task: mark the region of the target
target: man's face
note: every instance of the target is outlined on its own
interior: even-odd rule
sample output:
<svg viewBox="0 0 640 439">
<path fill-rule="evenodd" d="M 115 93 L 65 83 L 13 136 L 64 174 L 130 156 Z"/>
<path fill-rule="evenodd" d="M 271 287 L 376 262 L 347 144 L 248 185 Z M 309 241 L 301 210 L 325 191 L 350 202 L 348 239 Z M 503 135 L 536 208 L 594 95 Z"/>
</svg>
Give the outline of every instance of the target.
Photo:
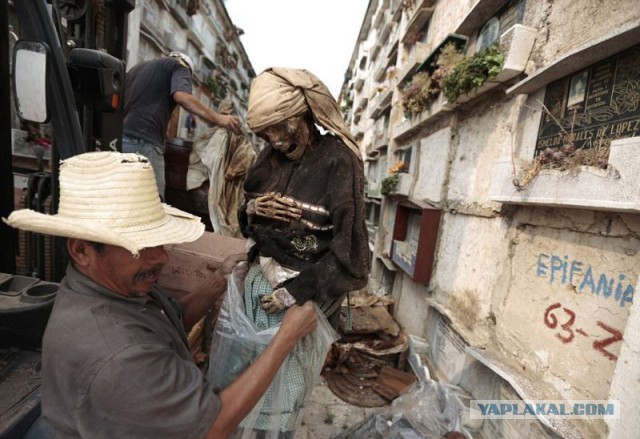
<svg viewBox="0 0 640 439">
<path fill-rule="evenodd" d="M 289 118 L 277 124 L 269 126 L 261 131 L 259 135 L 266 138 L 273 147 L 275 149 L 282 153 L 290 160 L 297 160 L 303 156 L 311 134 L 309 126 L 305 119 L 304 115 Z"/>
<path fill-rule="evenodd" d="M 168 256 L 163 246 L 143 249 L 137 259 L 127 250 L 121 247 L 109 245 L 105 245 L 103 250 L 99 251 L 92 247 L 88 251 L 92 253 L 88 259 L 87 272 L 79 267 L 82 272 L 100 285 L 127 297 L 140 297 L 149 293 L 153 285 L 158 279 L 162 269 L 168 260 Z"/>
</svg>

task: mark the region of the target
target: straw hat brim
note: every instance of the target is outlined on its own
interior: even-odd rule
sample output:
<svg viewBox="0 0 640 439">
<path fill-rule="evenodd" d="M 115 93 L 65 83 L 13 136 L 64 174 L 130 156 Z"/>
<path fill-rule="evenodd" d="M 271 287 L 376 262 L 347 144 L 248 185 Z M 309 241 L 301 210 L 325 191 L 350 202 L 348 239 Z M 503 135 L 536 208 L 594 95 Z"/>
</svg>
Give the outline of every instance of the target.
<svg viewBox="0 0 640 439">
<path fill-rule="evenodd" d="M 136 256 L 141 249 L 170 244 L 176 244 L 194 241 L 200 237 L 204 232 L 205 227 L 200 218 L 165 204 L 161 204 L 165 213 L 165 220 L 155 223 L 150 227 L 128 227 L 117 231 L 99 222 L 61 216 L 44 214 L 28 209 L 24 209 L 12 212 L 4 222 L 13 227 L 27 231 L 63 237 L 80 239 L 123 247 Z"/>
</svg>

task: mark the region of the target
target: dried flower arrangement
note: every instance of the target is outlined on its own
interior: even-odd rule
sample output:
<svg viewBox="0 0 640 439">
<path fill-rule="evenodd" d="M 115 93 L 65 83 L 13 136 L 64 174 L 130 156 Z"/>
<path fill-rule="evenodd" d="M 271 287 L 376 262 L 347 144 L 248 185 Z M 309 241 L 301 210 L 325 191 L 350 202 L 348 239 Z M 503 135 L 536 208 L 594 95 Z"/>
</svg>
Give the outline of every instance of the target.
<svg viewBox="0 0 640 439">
<path fill-rule="evenodd" d="M 422 71 L 415 74 L 407 85 L 403 89 L 403 94 L 402 103 L 405 114 L 409 117 L 413 116 L 422 112 L 435 97 L 439 94 L 440 90 L 433 82 L 430 75 L 426 72 Z"/>
<path fill-rule="evenodd" d="M 518 179 L 515 174 L 515 164 L 513 183 L 519 191 L 524 190 L 539 174 L 542 169 L 554 169 L 560 171 L 567 171 L 578 172 L 580 167 L 584 166 L 607 169 L 610 147 L 612 139 L 608 138 L 599 138 L 594 141 L 591 147 L 587 148 L 583 147 L 577 148 L 574 142 L 575 110 L 570 130 L 566 131 L 558 120 L 547 108 L 544 104 L 540 103 L 544 112 L 553 119 L 565 136 L 565 143 L 559 148 L 546 148 L 521 170 L 522 179 Z M 513 135 L 513 128 L 509 125 L 507 129 Z"/>
<path fill-rule="evenodd" d="M 558 149 L 546 148 L 541 154 L 537 155 L 527 167 L 522 172 L 523 176 L 522 180 L 514 179 L 514 184 L 519 191 L 525 189 L 543 169 L 555 169 L 561 171 L 578 171 L 581 166 L 588 166 L 606 169 L 608 165 L 608 161 L 611 139 L 601 139 L 590 148 L 576 148 L 572 143 L 567 143 Z"/>
<path fill-rule="evenodd" d="M 438 95 L 444 87 L 444 80 L 462 61 L 465 58 L 454 43 L 448 43 L 441 50 L 432 66 L 435 69 L 430 73 L 423 71 L 414 74 L 411 80 L 403 89 L 403 97 L 402 101 L 405 114 L 410 117 L 423 111 Z"/>
<path fill-rule="evenodd" d="M 400 173 L 404 173 L 408 172 L 408 168 L 407 164 L 401 161 L 397 161 L 393 166 L 388 169 L 388 172 L 391 174 Z"/>
<path fill-rule="evenodd" d="M 454 43 L 448 43 L 441 50 L 434 64 L 435 69 L 431 76 L 432 80 L 436 83 L 437 87 L 442 91 L 445 87 L 444 79 L 452 73 L 462 62 L 465 58 L 464 54 L 460 50 Z"/>
</svg>

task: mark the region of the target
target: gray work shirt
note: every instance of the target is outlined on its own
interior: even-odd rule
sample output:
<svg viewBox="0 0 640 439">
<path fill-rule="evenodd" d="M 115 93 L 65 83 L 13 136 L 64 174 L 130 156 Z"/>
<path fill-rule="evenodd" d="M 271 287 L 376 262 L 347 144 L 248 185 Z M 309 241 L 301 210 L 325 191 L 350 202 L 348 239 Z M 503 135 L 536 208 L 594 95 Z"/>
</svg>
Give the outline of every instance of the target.
<svg viewBox="0 0 640 439">
<path fill-rule="evenodd" d="M 76 438 L 152 438 L 201 439 L 211 426 L 220 409 L 220 400 L 194 362 L 187 346 L 184 330 L 171 322 L 179 320 L 177 310 L 158 286 L 148 297 L 127 298 L 101 287 L 77 271 L 70 265 L 60 287 L 43 341 L 42 390 L 42 408 L 45 419 L 55 429 L 57 439 Z"/>
</svg>

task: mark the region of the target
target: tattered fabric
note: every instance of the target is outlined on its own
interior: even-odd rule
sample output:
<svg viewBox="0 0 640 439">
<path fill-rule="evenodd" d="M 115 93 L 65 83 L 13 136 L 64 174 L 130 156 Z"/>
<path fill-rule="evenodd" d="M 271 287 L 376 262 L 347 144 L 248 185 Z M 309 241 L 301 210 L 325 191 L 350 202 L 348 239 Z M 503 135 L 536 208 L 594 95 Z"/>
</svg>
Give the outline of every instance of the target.
<svg viewBox="0 0 640 439">
<path fill-rule="evenodd" d="M 254 79 L 251 85 L 247 115 L 247 121 L 252 131 L 257 132 L 291 117 L 301 115 L 310 109 L 313 114 L 314 121 L 325 129 L 339 137 L 350 150 L 361 160 L 361 154 L 356 141 L 345 125 L 341 113 L 335 100 L 328 89 L 316 76 L 304 69 L 281 68 L 275 67 L 266 70 Z"/>
</svg>

